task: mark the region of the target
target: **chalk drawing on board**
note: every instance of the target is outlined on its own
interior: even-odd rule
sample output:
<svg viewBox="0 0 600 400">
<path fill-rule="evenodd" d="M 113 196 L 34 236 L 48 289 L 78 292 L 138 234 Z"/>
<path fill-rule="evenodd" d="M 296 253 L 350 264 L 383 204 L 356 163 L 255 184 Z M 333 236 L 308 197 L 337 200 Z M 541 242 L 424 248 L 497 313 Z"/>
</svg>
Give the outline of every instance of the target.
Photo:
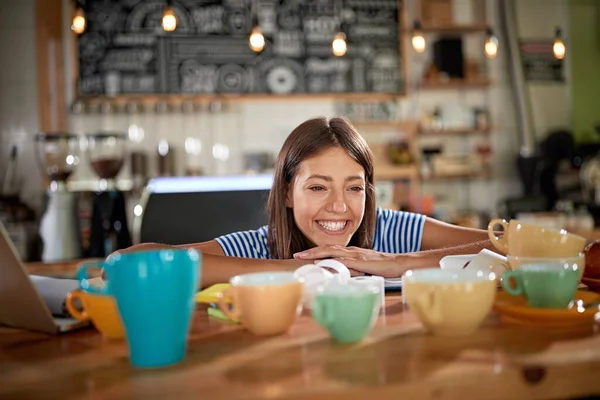
<svg viewBox="0 0 600 400">
<path fill-rule="evenodd" d="M 304 71 L 302 65 L 292 60 L 280 58 L 275 58 L 262 63 L 259 66 L 265 79 L 266 85 L 266 90 L 273 93 L 281 94 L 285 94 L 304 91 Z"/>
<path fill-rule="evenodd" d="M 299 5 L 291 2 L 286 5 L 279 8 L 277 15 L 279 25 L 281 28 L 291 30 L 300 29 L 302 21 L 301 18 L 301 13 Z"/>
<path fill-rule="evenodd" d="M 126 48 L 122 49 L 112 49 L 108 51 L 101 64 L 101 70 L 106 71 L 114 70 L 125 71 L 141 71 L 146 70 L 148 63 L 154 59 L 154 50 L 150 48 Z"/>
<path fill-rule="evenodd" d="M 357 58 L 352 61 L 352 90 L 358 92 L 367 92 L 366 77 L 366 63 L 364 59 Z"/>
<path fill-rule="evenodd" d="M 209 34 L 221 34 L 225 32 L 225 11 L 224 7 L 217 5 L 213 6 L 209 6 L 191 10 L 191 18 L 198 33 Z"/>
<path fill-rule="evenodd" d="M 225 15 L 226 26 L 229 34 L 233 36 L 245 36 L 249 34 L 251 30 L 251 15 L 248 9 L 244 7 L 234 7 L 226 10 L 226 17 Z"/>
<path fill-rule="evenodd" d="M 91 24 L 94 28 L 104 32 L 110 32 L 119 30 L 125 21 L 126 16 L 122 11 L 120 4 L 110 2 L 99 6 L 93 7 L 95 3 L 92 3 L 92 8 L 90 14 Z"/>
<path fill-rule="evenodd" d="M 121 77 L 121 85 L 123 93 L 154 93 L 156 89 L 156 77 L 153 75 L 144 75 L 140 76 L 136 75 L 125 75 Z"/>
<path fill-rule="evenodd" d="M 218 82 L 217 89 L 219 93 L 242 93 L 246 92 L 248 86 L 249 80 L 247 72 L 243 67 L 235 64 L 226 64 L 218 68 Z"/>
<path fill-rule="evenodd" d="M 181 65 L 179 69 L 181 83 L 180 84 L 181 92 L 186 93 L 214 93 L 216 90 L 217 65 L 203 65 L 197 60 L 186 60 Z"/>
<path fill-rule="evenodd" d="M 319 16 L 305 16 L 303 20 L 303 30 L 305 34 L 305 40 L 308 42 L 330 42 L 339 28 L 341 20 L 339 16 L 317 15 Z"/>
<path fill-rule="evenodd" d="M 399 84 L 401 79 L 399 61 L 397 57 L 392 50 L 387 51 L 379 51 L 374 57 L 367 75 L 371 88 L 375 92 L 395 92 L 399 90 Z"/>
<path fill-rule="evenodd" d="M 119 0 L 119 3 L 123 6 L 129 8 L 134 8 L 141 0 Z"/>
<path fill-rule="evenodd" d="M 136 6 L 128 16 L 126 23 L 126 32 L 146 32 L 150 31 L 159 32 L 163 32 L 162 25 L 162 17 L 165 5 L 163 2 L 144 2 Z M 175 2 L 172 7 L 177 18 L 177 27 L 176 32 L 181 33 L 188 33 L 192 32 L 192 24 L 190 23 L 189 16 L 186 10 Z"/>
<path fill-rule="evenodd" d="M 79 47 L 78 45 L 79 52 L 79 56 L 80 60 L 91 62 L 98 61 L 102 59 L 106 51 L 107 43 L 106 38 L 99 33 L 95 32 L 85 32 L 79 39 Z"/>
<path fill-rule="evenodd" d="M 307 83 L 308 91 L 312 93 L 323 93 L 329 91 L 329 77 L 320 75 L 309 75 L 307 78 Z"/>
<path fill-rule="evenodd" d="M 286 57 L 294 57 L 299 58 L 303 56 L 305 49 L 302 32 L 298 30 L 291 31 L 285 30 L 275 32 L 273 39 L 274 47 L 273 51 L 276 55 Z M 329 52 L 331 51 L 330 46 L 328 46 Z"/>
<path fill-rule="evenodd" d="M 259 2 L 257 12 L 257 16 L 258 22 L 263 34 L 267 35 L 271 35 L 277 31 L 277 14 L 276 5 L 272 2 L 265 2 L 264 0 Z"/>
</svg>

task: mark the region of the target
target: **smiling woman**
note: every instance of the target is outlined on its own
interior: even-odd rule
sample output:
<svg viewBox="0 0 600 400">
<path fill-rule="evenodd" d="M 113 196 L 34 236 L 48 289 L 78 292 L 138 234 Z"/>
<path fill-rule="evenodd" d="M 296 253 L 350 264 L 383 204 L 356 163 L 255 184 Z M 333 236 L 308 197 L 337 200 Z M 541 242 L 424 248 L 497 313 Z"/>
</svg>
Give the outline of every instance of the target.
<svg viewBox="0 0 600 400">
<path fill-rule="evenodd" d="M 444 255 L 477 252 L 491 244 L 487 240 L 487 231 L 464 228 L 440 222 L 420 214 L 376 208 L 374 186 L 373 155 L 365 140 L 348 121 L 342 118 L 323 118 L 307 120 L 293 130 L 286 140 L 277 158 L 273 183 L 268 202 L 269 224 L 252 231 L 230 233 L 207 242 L 182 246 L 196 248 L 203 253 L 203 285 L 221 282 L 238 273 L 278 269 L 291 269 L 315 259 L 338 258 L 356 273 L 369 273 L 389 277 L 401 276 L 407 269 L 435 266 Z M 156 244 L 140 244 L 126 251 L 168 246 Z"/>
</svg>

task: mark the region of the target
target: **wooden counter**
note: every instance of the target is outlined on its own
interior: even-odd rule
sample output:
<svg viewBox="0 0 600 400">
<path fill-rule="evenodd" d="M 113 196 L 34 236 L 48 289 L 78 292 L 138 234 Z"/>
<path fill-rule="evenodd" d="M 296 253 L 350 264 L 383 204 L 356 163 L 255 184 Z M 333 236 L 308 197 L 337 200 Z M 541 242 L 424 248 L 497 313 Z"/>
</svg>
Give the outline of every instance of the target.
<svg viewBox="0 0 600 400">
<path fill-rule="evenodd" d="M 205 306 L 198 306 L 188 343 L 188 356 L 182 364 L 167 369 L 141 370 L 129 366 L 127 345 L 121 341 L 108 341 L 91 328 L 66 334 L 54 336 L 0 327 L 0 398 L 90 398 L 94 399 L 157 398 L 247 399 L 252 398 L 287 399 L 311 398 L 318 399 L 473 399 L 570 398 L 600 393 L 600 337 L 597 326 L 554 329 L 503 325 L 493 313 L 474 335 L 458 338 L 440 338 L 423 333 L 421 325 L 410 311 L 405 310 L 398 295 L 387 295 L 385 311 L 367 340 L 353 345 L 337 345 L 330 342 L 327 332 L 317 325 L 305 311 L 287 335 L 265 338 L 252 336 L 237 325 L 207 316 Z M 45 273 L 70 272 L 69 268 L 44 266 Z M 39 273 L 42 266 L 30 265 L 30 271 Z"/>
</svg>

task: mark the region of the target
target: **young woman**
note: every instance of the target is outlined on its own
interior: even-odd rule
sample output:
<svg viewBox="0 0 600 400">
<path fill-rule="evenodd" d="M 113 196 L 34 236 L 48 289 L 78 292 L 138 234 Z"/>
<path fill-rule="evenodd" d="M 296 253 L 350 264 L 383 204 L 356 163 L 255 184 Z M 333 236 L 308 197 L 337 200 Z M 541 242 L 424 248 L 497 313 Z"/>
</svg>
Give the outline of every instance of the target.
<svg viewBox="0 0 600 400">
<path fill-rule="evenodd" d="M 326 258 L 337 258 L 357 274 L 369 273 L 389 277 L 401 276 L 407 269 L 437 266 L 441 257 L 451 254 L 478 253 L 482 248 L 491 246 L 487 238 L 487 231 L 456 226 L 414 213 L 377 209 L 375 202 L 373 155 L 365 140 L 348 121 L 342 118 L 315 118 L 300 124 L 287 138 L 277 158 L 273 184 L 268 201 L 269 224 L 254 231 L 232 233 L 207 242 L 178 246 L 197 249 L 203 253 L 203 286 L 226 281 L 236 274 L 257 271 L 294 269 L 302 265 Z M 166 247 L 159 244 L 142 244 L 130 247 L 127 251 Z"/>
</svg>

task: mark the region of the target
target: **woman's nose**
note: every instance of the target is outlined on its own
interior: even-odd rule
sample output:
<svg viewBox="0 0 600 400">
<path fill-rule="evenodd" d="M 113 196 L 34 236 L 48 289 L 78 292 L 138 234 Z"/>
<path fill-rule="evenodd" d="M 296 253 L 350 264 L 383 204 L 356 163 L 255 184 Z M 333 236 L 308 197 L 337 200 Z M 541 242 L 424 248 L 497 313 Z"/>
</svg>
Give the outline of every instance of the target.
<svg viewBox="0 0 600 400">
<path fill-rule="evenodd" d="M 344 195 L 340 195 L 332 194 L 330 201 L 329 206 L 330 211 L 337 213 L 345 213 L 347 210 L 347 205 L 343 196 Z"/>
</svg>

